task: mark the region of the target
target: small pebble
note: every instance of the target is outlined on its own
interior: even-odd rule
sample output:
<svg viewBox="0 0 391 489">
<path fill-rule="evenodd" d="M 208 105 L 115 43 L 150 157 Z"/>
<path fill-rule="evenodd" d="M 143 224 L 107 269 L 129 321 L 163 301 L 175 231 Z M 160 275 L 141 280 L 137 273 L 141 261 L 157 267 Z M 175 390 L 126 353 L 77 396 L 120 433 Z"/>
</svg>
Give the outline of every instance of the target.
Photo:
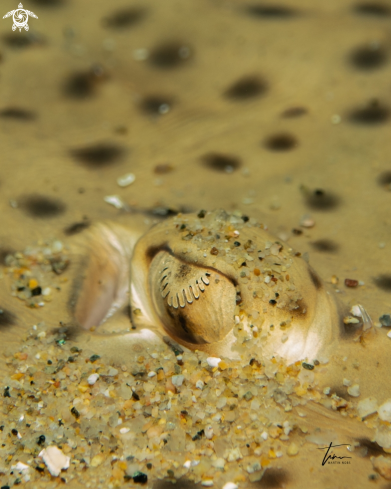
<svg viewBox="0 0 391 489">
<path fill-rule="evenodd" d="M 94 385 L 99 378 L 99 375 L 96 373 L 94 373 L 89 376 L 87 380 L 89 385 Z"/>
<path fill-rule="evenodd" d="M 111 195 L 113 196 L 105 196 L 104 199 L 105 202 L 112 205 L 117 209 L 121 209 L 124 208 L 124 204 L 120 197 L 115 195 Z"/>
<path fill-rule="evenodd" d="M 380 317 L 379 320 L 382 326 L 387 327 L 391 327 L 391 316 L 389 314 L 385 314 Z"/>
<path fill-rule="evenodd" d="M 353 397 L 357 397 L 360 396 L 360 389 L 358 384 L 355 384 L 351 386 L 347 389 L 349 395 Z"/>
<path fill-rule="evenodd" d="M 208 365 L 211 367 L 217 367 L 218 365 L 221 361 L 221 359 L 216 357 L 208 357 L 207 360 Z"/>
<path fill-rule="evenodd" d="M 130 428 L 124 427 L 120 429 L 120 433 L 123 434 L 125 434 L 129 432 L 130 430 Z"/>
<path fill-rule="evenodd" d="M 60 474 L 61 470 L 64 470 L 69 468 L 70 461 L 70 457 L 66 456 L 58 447 L 53 445 L 54 446 L 49 446 L 41 451 L 39 455 L 43 460 L 51 474 L 56 477 Z"/>
<path fill-rule="evenodd" d="M 238 485 L 233 482 L 227 482 L 223 487 L 222 489 L 238 489 Z"/>
<path fill-rule="evenodd" d="M 288 446 L 287 453 L 289 456 L 293 456 L 297 455 L 299 451 L 299 447 L 296 445 L 297 444 L 293 442 Z"/>
<path fill-rule="evenodd" d="M 301 219 L 300 220 L 300 226 L 307 228 L 311 228 L 315 226 L 315 221 L 311 216 L 307 215 L 303 215 Z"/>
<path fill-rule="evenodd" d="M 135 176 L 133 173 L 129 173 L 122 176 L 117 179 L 117 184 L 121 187 L 126 187 L 133 183 L 135 180 Z"/>
<path fill-rule="evenodd" d="M 181 386 L 184 380 L 184 375 L 173 375 L 171 378 L 172 384 L 177 387 Z"/>
<path fill-rule="evenodd" d="M 358 317 L 362 317 L 361 306 L 359 305 L 353 305 L 350 311 L 353 316 Z"/>
<path fill-rule="evenodd" d="M 358 286 L 358 284 L 359 284 L 357 280 L 353 279 L 345 279 L 345 286 L 353 288 Z"/>
</svg>

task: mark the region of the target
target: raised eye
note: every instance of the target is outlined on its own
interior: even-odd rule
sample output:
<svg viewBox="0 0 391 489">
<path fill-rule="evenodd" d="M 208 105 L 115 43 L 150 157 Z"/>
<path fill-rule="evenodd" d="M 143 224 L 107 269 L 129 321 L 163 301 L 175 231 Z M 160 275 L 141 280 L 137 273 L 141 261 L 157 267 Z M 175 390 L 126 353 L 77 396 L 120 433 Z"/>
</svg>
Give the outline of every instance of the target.
<svg viewBox="0 0 391 489">
<path fill-rule="evenodd" d="M 195 345 L 213 343 L 224 339 L 234 326 L 234 315 L 236 291 L 232 281 L 221 273 L 211 268 L 207 268 L 183 261 L 173 256 L 168 251 L 160 251 L 152 260 L 149 271 L 149 286 L 154 307 L 159 316 L 165 330 L 173 337 Z"/>
</svg>

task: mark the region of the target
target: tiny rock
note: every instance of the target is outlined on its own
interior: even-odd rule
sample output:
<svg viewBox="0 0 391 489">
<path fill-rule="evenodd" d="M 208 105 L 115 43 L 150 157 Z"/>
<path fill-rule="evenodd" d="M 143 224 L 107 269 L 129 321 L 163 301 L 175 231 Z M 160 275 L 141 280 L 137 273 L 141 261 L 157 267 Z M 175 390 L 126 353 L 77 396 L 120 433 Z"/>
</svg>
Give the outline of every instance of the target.
<svg viewBox="0 0 391 489">
<path fill-rule="evenodd" d="M 55 446 L 49 446 L 41 451 L 39 455 L 43 460 L 52 476 L 58 476 L 61 471 L 69 468 L 70 461 L 70 457 L 66 456 L 62 451 Z"/>
<path fill-rule="evenodd" d="M 287 453 L 290 456 L 294 456 L 298 454 L 299 450 L 299 448 L 296 443 L 293 442 L 288 446 Z"/>
<path fill-rule="evenodd" d="M 99 375 L 96 373 L 94 373 L 89 376 L 87 380 L 89 385 L 94 385 L 99 378 Z"/>
<path fill-rule="evenodd" d="M 218 365 L 221 361 L 221 359 L 216 357 L 208 357 L 207 360 L 208 365 L 211 367 L 217 367 Z"/>
<path fill-rule="evenodd" d="M 374 469 L 375 470 L 383 477 L 387 480 L 391 480 L 391 461 L 390 459 L 386 457 L 381 455 L 381 456 L 374 458 L 376 457 L 371 457 L 371 461 Z"/>
<path fill-rule="evenodd" d="M 388 314 L 383 314 L 379 319 L 380 322 L 382 326 L 387 327 L 391 327 L 391 316 Z"/>
</svg>

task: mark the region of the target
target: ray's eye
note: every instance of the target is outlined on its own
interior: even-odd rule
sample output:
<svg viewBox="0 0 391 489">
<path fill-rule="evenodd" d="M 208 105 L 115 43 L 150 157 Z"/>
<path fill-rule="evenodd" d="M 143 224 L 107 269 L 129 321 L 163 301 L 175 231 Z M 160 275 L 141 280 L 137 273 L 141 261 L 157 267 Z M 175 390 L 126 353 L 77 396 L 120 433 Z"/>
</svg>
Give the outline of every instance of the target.
<svg viewBox="0 0 391 489">
<path fill-rule="evenodd" d="M 149 272 L 149 284 L 152 295 L 153 304 L 167 332 L 176 339 L 192 344 L 203 344 L 216 342 L 222 340 L 232 329 L 234 325 L 234 314 L 236 293 L 234 285 L 229 278 L 214 269 L 201 267 L 178 259 L 166 251 L 160 251 L 152 260 Z"/>
</svg>

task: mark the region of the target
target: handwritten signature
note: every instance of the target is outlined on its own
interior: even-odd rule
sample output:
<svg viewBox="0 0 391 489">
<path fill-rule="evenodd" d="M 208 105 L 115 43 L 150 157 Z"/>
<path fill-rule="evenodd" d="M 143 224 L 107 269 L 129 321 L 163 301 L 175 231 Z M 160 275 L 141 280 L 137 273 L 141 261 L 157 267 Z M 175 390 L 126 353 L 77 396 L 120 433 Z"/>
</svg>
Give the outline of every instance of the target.
<svg viewBox="0 0 391 489">
<path fill-rule="evenodd" d="M 331 441 L 328 447 L 321 447 L 317 449 L 320 449 L 327 450 L 324 457 L 322 463 L 322 467 L 326 464 L 329 459 L 333 460 L 336 459 L 340 459 L 353 458 L 348 456 L 343 456 L 341 457 L 334 454 L 331 451 L 330 455 L 329 453 L 332 447 L 333 448 L 344 446 L 351 446 L 348 444 L 333 445 Z"/>
</svg>

